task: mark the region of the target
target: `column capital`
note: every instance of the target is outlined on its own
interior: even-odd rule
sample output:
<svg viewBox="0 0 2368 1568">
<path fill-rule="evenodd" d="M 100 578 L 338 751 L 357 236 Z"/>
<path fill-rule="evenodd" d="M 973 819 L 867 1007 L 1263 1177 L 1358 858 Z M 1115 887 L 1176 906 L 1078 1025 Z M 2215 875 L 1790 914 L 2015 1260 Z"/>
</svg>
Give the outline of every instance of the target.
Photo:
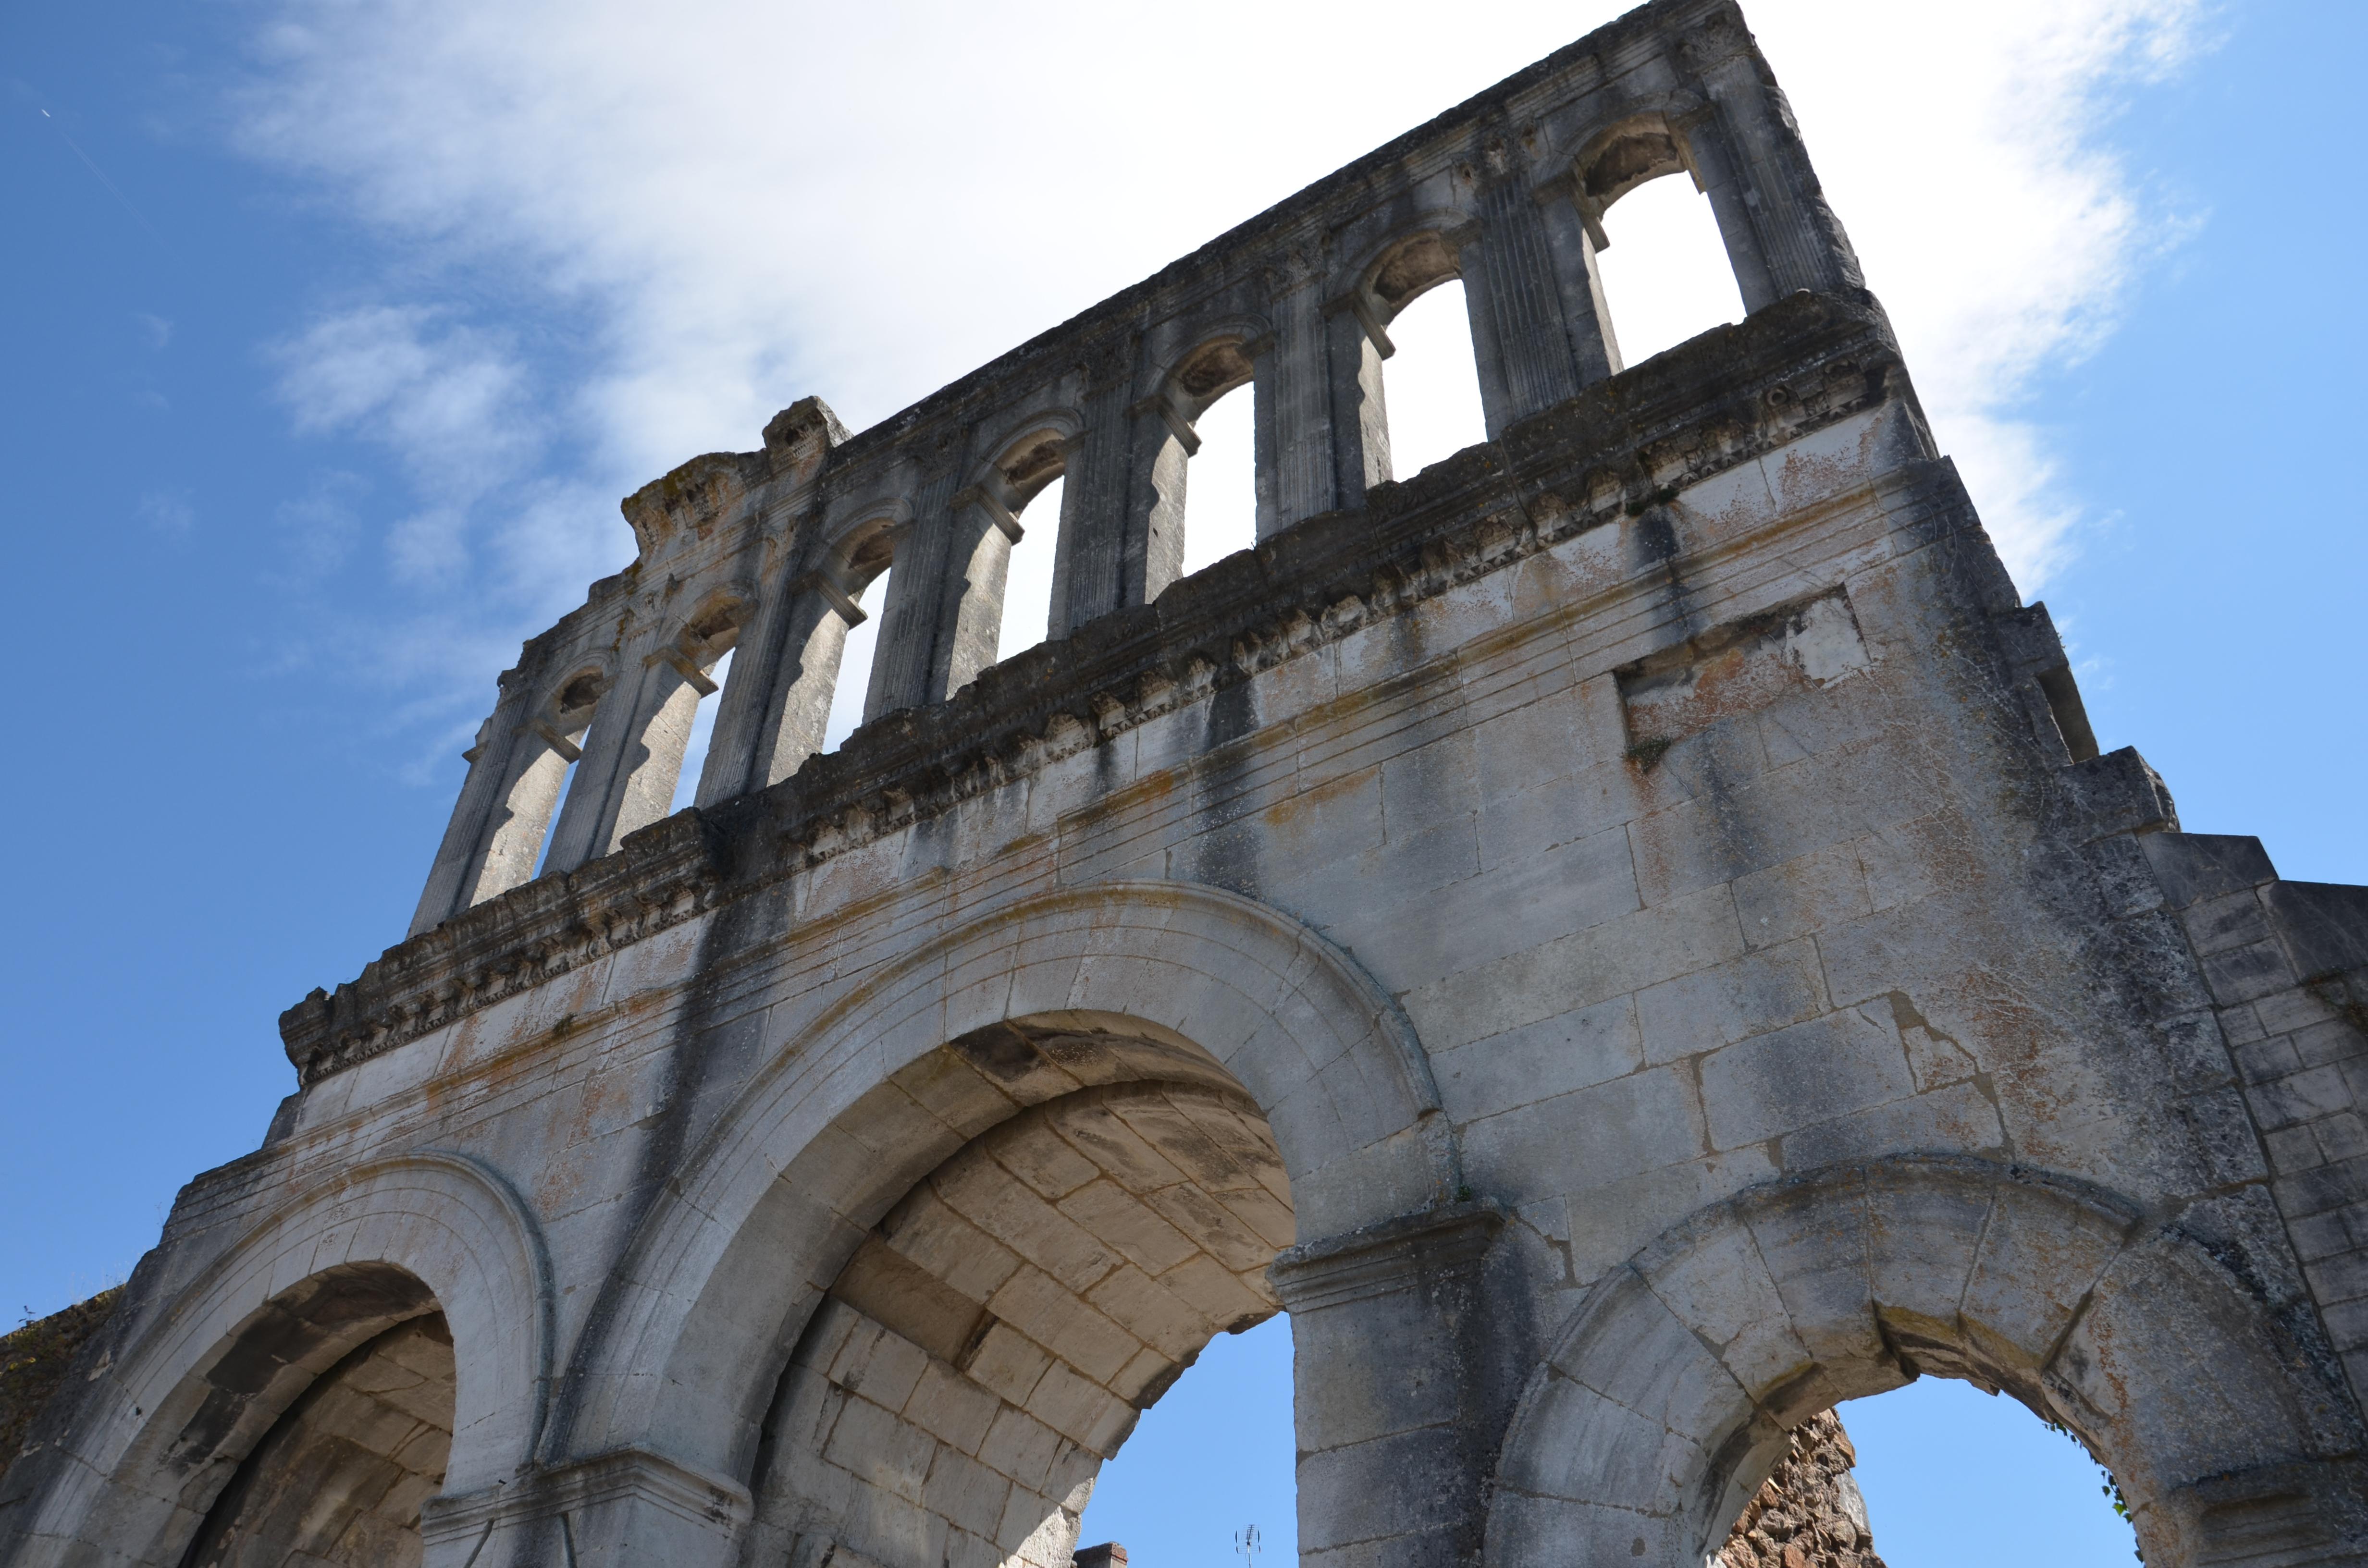
<svg viewBox="0 0 2368 1568">
<path fill-rule="evenodd" d="M 1287 1310 L 1294 1314 L 1348 1303 L 1406 1289 L 1422 1277 L 1469 1270 L 1478 1266 L 1509 1215 L 1494 1199 L 1477 1199 L 1402 1215 L 1338 1235 L 1295 1245 L 1281 1252 L 1267 1273 Z"/>
<path fill-rule="evenodd" d="M 729 1536 L 753 1517 L 753 1500 L 746 1487 L 644 1449 L 625 1449 L 529 1470 L 515 1480 L 457 1496 L 430 1498 L 423 1505 L 420 1529 L 429 1562 L 476 1561 L 492 1536 L 539 1521 L 576 1516 L 571 1536 L 591 1522 L 584 1517 L 624 1510 L 654 1513 L 704 1530 Z"/>
</svg>

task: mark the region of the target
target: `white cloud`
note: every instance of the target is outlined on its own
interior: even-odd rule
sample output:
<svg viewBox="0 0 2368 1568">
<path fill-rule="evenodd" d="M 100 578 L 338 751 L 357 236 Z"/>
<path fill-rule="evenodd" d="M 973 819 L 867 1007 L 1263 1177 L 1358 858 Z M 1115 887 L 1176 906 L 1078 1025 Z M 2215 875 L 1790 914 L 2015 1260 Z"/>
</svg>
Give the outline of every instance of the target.
<svg viewBox="0 0 2368 1568">
<path fill-rule="evenodd" d="M 154 532 L 169 539 L 180 540 L 188 537 L 195 528 L 196 513 L 188 492 L 185 490 L 148 490 L 138 498 L 137 514 Z"/>
<path fill-rule="evenodd" d="M 1625 0 L 1495 5 L 1485 26 L 1443 25 L 1435 6 L 1373 4 L 1346 26 L 1337 6 L 1290 0 L 1208 0 L 1189 14 L 1063 0 L 1019 8 L 926 2 L 833 7 L 722 0 L 422 0 L 376 6 L 277 0 L 242 105 L 243 145 L 328 191 L 384 245 L 384 299 L 323 316 L 283 348 L 288 398 L 307 427 L 365 432 L 400 451 L 421 493 L 395 559 L 427 582 L 489 569 L 500 604 L 557 609 L 629 550 L 611 498 L 700 450 L 749 447 L 770 412 L 817 392 L 858 428 L 1150 271 L 1313 179 L 1618 13 Z M 2117 87 L 2193 48 L 2196 0 L 1998 0 L 1978 13 L 1879 0 L 1755 0 L 1748 12 L 1802 121 L 1827 186 L 1904 338 L 1927 405 L 2027 590 L 2076 542 L 2079 507 L 2052 482 L 2047 440 L 2020 413 L 2033 375 L 2085 352 L 2111 324 L 2134 267 L 2164 231 L 2100 138 Z"/>
</svg>

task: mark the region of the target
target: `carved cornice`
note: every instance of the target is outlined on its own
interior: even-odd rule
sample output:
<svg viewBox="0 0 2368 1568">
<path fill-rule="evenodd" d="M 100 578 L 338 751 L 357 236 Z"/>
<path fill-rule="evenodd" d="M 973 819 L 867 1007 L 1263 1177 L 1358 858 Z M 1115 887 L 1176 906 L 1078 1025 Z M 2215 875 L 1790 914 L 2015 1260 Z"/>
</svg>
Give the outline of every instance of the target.
<svg viewBox="0 0 2368 1568">
<path fill-rule="evenodd" d="M 1402 483 L 1376 486 L 1363 509 L 1315 517 L 1173 585 L 1155 604 L 1116 612 L 988 669 L 949 701 L 880 717 L 779 785 L 709 809 L 686 811 L 628 837 L 617 854 L 518 887 L 390 949 L 332 995 L 316 990 L 280 1019 L 288 1052 L 307 1085 L 739 896 L 951 807 L 1595 527 L 1651 509 L 1687 486 L 1887 399 L 1915 406 L 1886 324 L 1872 302 L 1802 294 L 1662 355 Z"/>
<path fill-rule="evenodd" d="M 1268 1269 L 1268 1277 L 1289 1312 L 1303 1313 L 1413 1288 L 1426 1279 L 1477 1267 L 1508 1218 L 1507 1210 L 1492 1199 L 1468 1199 L 1391 1219 L 1347 1233 L 1286 1248 Z"/>
</svg>

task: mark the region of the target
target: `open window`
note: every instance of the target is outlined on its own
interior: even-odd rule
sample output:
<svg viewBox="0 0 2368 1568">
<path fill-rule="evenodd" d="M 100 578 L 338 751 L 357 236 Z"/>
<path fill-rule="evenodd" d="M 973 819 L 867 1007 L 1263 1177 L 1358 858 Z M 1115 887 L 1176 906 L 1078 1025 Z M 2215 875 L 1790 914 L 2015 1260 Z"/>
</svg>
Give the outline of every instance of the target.
<svg viewBox="0 0 2368 1568">
<path fill-rule="evenodd" d="M 697 694 L 681 761 L 678 766 L 667 814 L 691 805 L 697 794 L 720 704 L 720 692 L 726 680 L 739 633 L 740 608 L 735 604 L 713 608 L 686 629 L 679 644 L 686 684 Z"/>
<path fill-rule="evenodd" d="M 608 681 L 602 671 L 586 669 L 571 676 L 542 704 L 522 742 L 531 755 L 511 792 L 509 814 L 496 826 L 487 858 L 487 875 L 478 891 L 480 900 L 541 874 L 549 854 L 553 819 L 559 805 L 572 789 L 586 736 Z"/>
<path fill-rule="evenodd" d="M 886 600 L 894 561 L 896 521 L 881 516 L 856 527 L 836 548 L 819 574 L 825 597 L 844 601 L 838 619 L 844 642 L 835 659 L 809 655 L 805 663 L 810 671 L 826 673 L 829 690 L 820 750 L 834 751 L 862 723 L 875 661 L 881 620 L 878 609 Z"/>
<path fill-rule="evenodd" d="M 1386 450 L 1380 466 L 1384 477 L 1406 478 L 1487 437 L 1468 307 L 1455 249 L 1440 233 L 1428 232 L 1408 238 L 1388 251 L 1369 274 L 1360 312 L 1384 360 Z"/>
<path fill-rule="evenodd" d="M 1260 506 L 1256 430 L 1256 395 L 1228 396 L 1254 381 L 1256 344 L 1244 335 L 1225 335 L 1205 343 L 1186 356 L 1167 378 L 1153 404 L 1167 433 L 1153 462 L 1152 483 L 1157 497 L 1152 509 L 1147 598 L 1177 578 L 1256 543 Z"/>
<path fill-rule="evenodd" d="M 1746 312 L 1729 251 L 1687 137 L 1659 116 L 1631 121 L 1601 136 L 1580 160 L 1577 194 L 1610 316 L 1603 327 L 1615 367 L 1641 361 L 1714 327 L 1741 320 Z"/>
<path fill-rule="evenodd" d="M 1065 472 L 1074 437 L 1066 428 L 1049 426 L 1019 437 L 992 466 L 985 485 L 1020 530 L 1010 548 L 1001 607 L 996 661 L 1004 661 L 1045 640 L 1050 626 L 1055 559 L 1065 497 Z"/>
</svg>

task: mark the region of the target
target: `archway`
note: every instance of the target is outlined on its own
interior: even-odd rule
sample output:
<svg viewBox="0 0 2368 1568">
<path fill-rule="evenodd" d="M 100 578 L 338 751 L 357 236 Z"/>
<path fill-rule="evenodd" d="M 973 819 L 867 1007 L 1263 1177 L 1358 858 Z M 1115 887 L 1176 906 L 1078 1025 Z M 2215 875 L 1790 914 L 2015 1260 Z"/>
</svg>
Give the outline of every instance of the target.
<svg viewBox="0 0 2368 1568">
<path fill-rule="evenodd" d="M 2004 1392 L 2078 1435 L 2122 1483 L 2146 1561 L 2158 1568 L 2274 1552 L 2282 1562 L 2350 1561 L 2362 1533 L 2357 1430 L 2307 1328 L 2181 1230 L 2097 1189 L 1970 1158 L 1924 1157 L 1822 1171 L 1745 1192 L 1675 1228 L 1589 1290 L 1523 1396 L 1502 1450 L 1486 1549 L 1492 1568 L 1578 1560 L 1697 1564 L 1717 1548 L 1801 1423 L 1839 1403 L 1934 1373 Z M 2347 1540 L 2329 1533 L 2327 1519 L 2350 1520 Z"/>
<path fill-rule="evenodd" d="M 49 1471 L 40 1516 L 17 1522 L 17 1563 L 72 1562 L 99 1549 L 113 1562 L 173 1568 L 210 1541 L 230 1563 L 256 1540 L 288 1542 L 297 1498 L 270 1484 L 234 1485 L 296 1453 L 316 1467 L 329 1497 L 356 1505 L 321 1543 L 346 1541 L 368 1562 L 389 1538 L 419 1540 L 416 1511 L 436 1475 L 446 1496 L 495 1488 L 529 1459 L 544 1414 L 552 1302 L 547 1258 L 529 1210 L 495 1172 L 463 1156 L 422 1153 L 360 1167 L 291 1200 L 176 1290 L 153 1293 L 136 1275 L 74 1426 L 27 1460 Z M 400 1528 L 353 1527 L 367 1515 Z M 369 1420 L 331 1430 L 346 1415 Z"/>
<path fill-rule="evenodd" d="M 1215 1335 L 1248 1329 L 1279 1310 L 1264 1270 L 1292 1237 L 1288 1180 L 1270 1130 L 1245 1092 L 1199 1071 L 1191 1078 L 1125 1077 L 1037 1104 L 970 1141 L 902 1197 L 857 1246 L 803 1332 L 768 1416 L 754 1481 L 756 1561 L 803 1561 L 837 1554 L 889 1565 L 1067 1563 L 1097 1471 Z M 998 1025 L 945 1047 L 951 1060 L 1123 1073 L 1165 1053 L 1157 1041 L 1059 1021 Z"/>
<path fill-rule="evenodd" d="M 977 1139 L 1049 1103 L 1157 1085 L 1161 1094 L 1212 1095 L 1262 1124 L 1287 1182 L 1294 1233 L 1321 1240 L 1452 1202 L 1460 1180 L 1423 1056 L 1395 1006 L 1338 949 L 1273 909 L 1218 890 L 1184 883 L 1108 883 L 1022 899 L 916 949 L 835 997 L 814 1017 L 781 1019 L 765 1051 L 768 1066 L 693 1154 L 609 1285 L 561 1426 L 565 1453 L 595 1455 L 638 1446 L 746 1497 L 780 1445 L 774 1415 L 826 1301 L 862 1293 L 848 1272 L 900 1204 Z M 1157 1366 L 1089 1368 L 1121 1403 L 1150 1395 Z M 1202 1337 L 1269 1305 L 1234 1275 L 1235 1319 L 1205 1310 Z M 1192 1346 L 1172 1337 L 1161 1364 L 1175 1367 Z M 1255 1227 L 1263 1251 L 1243 1267 L 1272 1258 L 1277 1238 Z M 1108 1424 L 1078 1430 L 1079 1442 L 1112 1436 Z"/>
<path fill-rule="evenodd" d="M 1747 218 L 1731 209 L 1722 213 L 1710 194 L 1694 139 L 1707 131 L 1698 105 L 1639 114 L 1599 134 L 1574 165 L 1574 193 L 1583 222 L 1602 337 L 1613 372 L 1719 325 L 1742 319 L 1756 290 L 1766 303 L 1766 286 L 1747 287 L 1742 269 L 1759 267 Z"/>
<path fill-rule="evenodd" d="M 350 1568 L 417 1568 L 424 1551 L 419 1528 L 422 1506 L 443 1483 L 450 1447 L 456 1376 L 450 1333 L 441 1313 L 431 1312 L 378 1335 L 322 1376 L 256 1445 L 214 1505 L 184 1561 L 185 1568 L 279 1568 L 292 1562 Z"/>
</svg>

